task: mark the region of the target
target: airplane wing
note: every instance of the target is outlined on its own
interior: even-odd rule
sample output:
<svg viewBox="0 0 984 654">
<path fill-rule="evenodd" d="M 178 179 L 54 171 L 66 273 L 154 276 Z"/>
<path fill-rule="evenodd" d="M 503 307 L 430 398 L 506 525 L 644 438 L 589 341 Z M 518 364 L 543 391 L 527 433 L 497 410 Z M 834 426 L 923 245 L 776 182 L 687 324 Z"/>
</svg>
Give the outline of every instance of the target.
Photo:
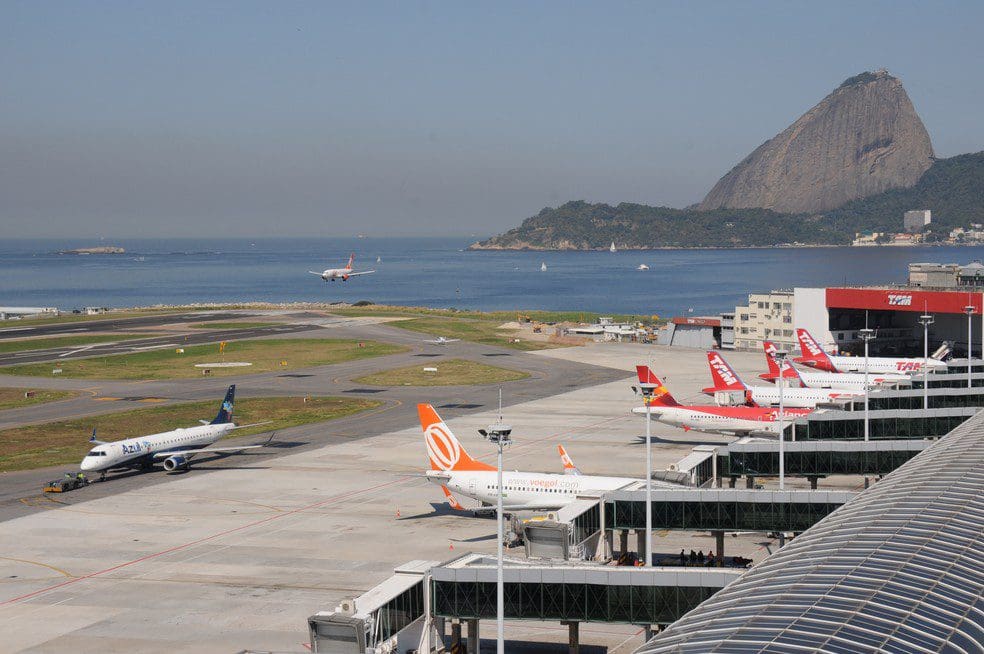
<svg viewBox="0 0 984 654">
<path fill-rule="evenodd" d="M 194 454 L 209 453 L 237 452 L 242 450 L 260 448 L 265 447 L 265 444 L 259 445 L 234 446 L 215 448 L 206 448 L 191 450 L 178 450 L 157 452 L 153 454 L 153 459 L 166 458 L 173 456 L 194 455 Z"/>
<path fill-rule="evenodd" d="M 367 270 L 369 271 L 348 272 L 344 273 L 344 276 L 349 277 L 363 275 L 371 274 L 377 271 L 373 270 Z"/>
</svg>

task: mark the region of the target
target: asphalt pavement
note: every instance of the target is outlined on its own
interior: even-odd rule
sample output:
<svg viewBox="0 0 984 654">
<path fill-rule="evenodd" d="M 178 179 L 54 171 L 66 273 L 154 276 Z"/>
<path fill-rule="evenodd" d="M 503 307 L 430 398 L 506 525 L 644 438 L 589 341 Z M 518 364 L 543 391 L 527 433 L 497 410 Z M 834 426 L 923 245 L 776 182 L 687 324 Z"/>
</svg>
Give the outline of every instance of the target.
<svg viewBox="0 0 984 654">
<path fill-rule="evenodd" d="M 122 331 L 142 327 L 149 327 L 184 323 L 229 320 L 241 320 L 253 316 L 256 312 L 219 312 L 203 311 L 172 314 L 102 319 L 71 321 L 67 322 L 20 326 L 18 321 L 7 321 L 11 324 L 0 329 L 0 340 L 7 339 L 101 332 Z"/>
</svg>

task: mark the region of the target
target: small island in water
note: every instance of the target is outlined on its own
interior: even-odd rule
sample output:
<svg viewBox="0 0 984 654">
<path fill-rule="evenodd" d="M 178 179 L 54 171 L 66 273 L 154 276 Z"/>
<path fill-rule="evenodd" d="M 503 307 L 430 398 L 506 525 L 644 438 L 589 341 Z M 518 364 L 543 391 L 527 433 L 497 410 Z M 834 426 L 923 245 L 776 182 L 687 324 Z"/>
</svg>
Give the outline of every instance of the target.
<svg viewBox="0 0 984 654">
<path fill-rule="evenodd" d="M 86 255 L 97 254 L 124 254 L 126 249 L 116 246 L 99 246 L 97 247 L 79 248 L 73 249 L 61 250 L 56 253 L 60 254 Z"/>
</svg>

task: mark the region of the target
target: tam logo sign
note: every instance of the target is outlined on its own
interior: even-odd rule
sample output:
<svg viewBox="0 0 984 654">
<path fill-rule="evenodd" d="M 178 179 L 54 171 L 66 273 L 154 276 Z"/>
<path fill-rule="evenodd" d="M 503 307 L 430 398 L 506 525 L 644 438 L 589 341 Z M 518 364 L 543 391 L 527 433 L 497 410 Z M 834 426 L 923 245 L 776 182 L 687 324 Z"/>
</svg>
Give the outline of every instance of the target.
<svg viewBox="0 0 984 654">
<path fill-rule="evenodd" d="M 734 386 L 739 384 L 738 378 L 720 356 L 715 355 L 708 360 L 712 368 L 726 387 Z"/>
<path fill-rule="evenodd" d="M 888 294 L 888 304 L 891 306 L 911 306 L 913 298 L 911 294 Z"/>
<path fill-rule="evenodd" d="M 897 364 L 897 370 L 901 372 L 906 372 L 917 371 L 922 368 L 922 363 L 918 362 L 912 362 L 898 361 Z"/>
</svg>

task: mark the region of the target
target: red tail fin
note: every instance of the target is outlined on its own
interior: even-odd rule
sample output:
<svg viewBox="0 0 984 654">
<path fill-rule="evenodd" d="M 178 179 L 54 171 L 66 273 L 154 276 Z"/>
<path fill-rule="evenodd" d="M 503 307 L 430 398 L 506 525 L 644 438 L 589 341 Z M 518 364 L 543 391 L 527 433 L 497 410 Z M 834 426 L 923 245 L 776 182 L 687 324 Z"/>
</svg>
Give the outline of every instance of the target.
<svg viewBox="0 0 984 654">
<path fill-rule="evenodd" d="M 778 379 L 780 371 L 779 365 L 775 358 L 775 353 L 779 351 L 775 344 L 771 341 L 764 341 L 763 346 L 766 356 L 767 363 L 769 371 L 768 379 Z M 799 378 L 798 372 L 789 363 L 787 359 L 783 368 L 782 377 L 787 378 Z"/>
<path fill-rule="evenodd" d="M 834 367 L 828 355 L 821 347 L 808 331 L 804 329 L 797 329 L 796 331 L 802 353 L 802 358 L 797 360 L 806 364 L 820 369 L 834 371 Z"/>
<path fill-rule="evenodd" d="M 354 253 L 351 253 L 347 264 L 345 267 L 345 269 L 351 270 L 353 266 L 355 255 Z"/>
<path fill-rule="evenodd" d="M 651 399 L 648 404 L 654 406 L 678 406 L 679 404 L 673 397 L 663 383 L 652 371 L 648 366 L 640 365 L 636 367 L 639 382 L 643 384 L 649 384 L 656 385 Z"/>
<path fill-rule="evenodd" d="M 495 471 L 495 467 L 472 458 L 456 438 L 431 405 L 427 404 L 418 404 L 418 413 L 432 470 L 453 471 Z"/>
<path fill-rule="evenodd" d="M 707 354 L 708 364 L 710 369 L 713 382 L 713 386 L 715 390 L 743 390 L 747 388 L 736 373 L 718 352 L 710 351 Z"/>
</svg>

